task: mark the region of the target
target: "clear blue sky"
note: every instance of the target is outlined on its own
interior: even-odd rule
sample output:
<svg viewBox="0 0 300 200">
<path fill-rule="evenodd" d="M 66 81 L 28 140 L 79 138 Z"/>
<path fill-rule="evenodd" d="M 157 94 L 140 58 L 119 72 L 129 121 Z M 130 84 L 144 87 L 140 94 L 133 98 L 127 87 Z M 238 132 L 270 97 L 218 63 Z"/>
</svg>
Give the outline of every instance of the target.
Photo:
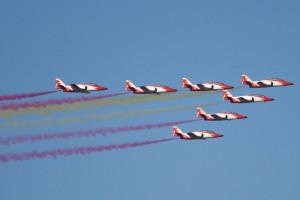
<svg viewBox="0 0 300 200">
<path fill-rule="evenodd" d="M 208 129 L 223 134 L 224 138 L 202 141 L 183 141 L 179 140 L 135 148 L 68 157 L 50 158 L 0 164 L 0 199 L 18 200 L 87 199 L 93 200 L 106 199 L 204 199 L 208 200 L 227 199 L 237 200 L 244 199 L 299 199 L 299 138 L 299 90 L 300 25 L 299 1 L 153 1 L 0 1 L 0 39 L 1 95 L 53 90 L 57 76 L 67 83 L 94 82 L 104 86 L 109 90 L 95 94 L 109 94 L 125 91 L 125 80 L 129 79 L 138 85 L 157 83 L 166 84 L 181 90 L 181 78 L 186 77 L 194 82 L 219 81 L 241 87 L 241 74 L 245 73 L 255 80 L 277 77 L 294 82 L 294 86 L 282 88 L 256 89 L 244 88 L 232 91 L 234 95 L 260 93 L 275 98 L 274 102 L 239 105 L 227 103 L 204 108 L 208 112 L 232 111 L 247 115 L 249 119 L 227 122 L 211 122 L 199 121 L 178 126 L 185 131 Z M 172 127 L 112 135 L 6 146 L 0 146 L 0 153 L 21 152 L 59 148 L 100 145 L 167 138 L 172 137 Z M 1 131 L 1 136 L 83 130 L 105 127 L 114 127 L 181 120 L 196 119 L 196 110 L 184 111 L 115 119 L 94 121 L 63 126 L 48 126 Z M 167 101 L 79 110 L 70 112 L 59 112 L 38 116 L 30 114 L 1 120 L 1 124 L 20 120 L 70 117 L 115 112 L 123 112 L 219 102 L 223 102 L 221 93 Z M 10 101 L 5 103 L 84 96 L 82 94 L 55 93 L 45 96 L 19 101 Z"/>
</svg>

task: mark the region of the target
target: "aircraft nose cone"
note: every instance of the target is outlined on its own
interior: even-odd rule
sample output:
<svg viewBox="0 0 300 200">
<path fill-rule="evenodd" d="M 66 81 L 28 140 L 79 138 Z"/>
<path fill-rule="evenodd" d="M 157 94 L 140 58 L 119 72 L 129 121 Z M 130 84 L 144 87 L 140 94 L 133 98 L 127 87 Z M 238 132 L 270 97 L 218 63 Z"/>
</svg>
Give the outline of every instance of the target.
<svg viewBox="0 0 300 200">
<path fill-rule="evenodd" d="M 226 86 L 222 89 L 233 89 L 235 87 L 228 85 L 224 85 Z"/>
<path fill-rule="evenodd" d="M 274 99 L 272 98 L 266 97 L 265 96 L 264 101 L 274 101 Z"/>
<path fill-rule="evenodd" d="M 108 88 L 100 86 L 98 86 L 97 89 L 100 90 L 107 90 Z"/>
<path fill-rule="evenodd" d="M 212 133 L 212 136 L 215 138 L 219 137 L 223 137 L 223 135 L 221 134 L 216 133 Z"/>
</svg>

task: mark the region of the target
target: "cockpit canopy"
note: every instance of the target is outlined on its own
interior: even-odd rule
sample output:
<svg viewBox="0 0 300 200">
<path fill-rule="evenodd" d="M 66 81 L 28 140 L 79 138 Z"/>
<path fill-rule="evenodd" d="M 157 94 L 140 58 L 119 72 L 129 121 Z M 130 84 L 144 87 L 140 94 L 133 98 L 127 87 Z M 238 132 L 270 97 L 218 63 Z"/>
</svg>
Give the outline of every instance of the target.
<svg viewBox="0 0 300 200">
<path fill-rule="evenodd" d="M 267 80 L 278 81 L 285 81 L 279 78 L 270 78 Z"/>
<path fill-rule="evenodd" d="M 213 131 L 207 130 L 199 130 L 199 132 L 208 133 L 215 133 Z"/>
<path fill-rule="evenodd" d="M 85 85 L 94 86 L 99 86 L 97 84 L 93 83 L 82 83 Z"/>
<path fill-rule="evenodd" d="M 263 97 L 267 97 L 261 94 L 247 94 L 250 96 Z"/>
<path fill-rule="evenodd" d="M 161 84 L 152 84 L 152 86 L 160 87 L 167 88 L 168 88 L 168 86 Z"/>
<path fill-rule="evenodd" d="M 222 113 L 229 114 L 238 115 L 238 113 L 232 112 L 224 112 Z"/>
<path fill-rule="evenodd" d="M 224 86 L 224 83 L 220 82 L 207 82 L 210 84 L 223 84 Z"/>
</svg>

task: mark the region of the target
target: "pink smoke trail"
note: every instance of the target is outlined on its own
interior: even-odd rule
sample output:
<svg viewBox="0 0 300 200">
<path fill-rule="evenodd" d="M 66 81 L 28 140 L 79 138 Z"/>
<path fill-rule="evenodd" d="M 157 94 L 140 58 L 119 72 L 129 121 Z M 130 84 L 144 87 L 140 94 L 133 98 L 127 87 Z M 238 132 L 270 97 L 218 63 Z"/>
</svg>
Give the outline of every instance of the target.
<svg viewBox="0 0 300 200">
<path fill-rule="evenodd" d="M 7 110 L 15 110 L 27 108 L 33 108 L 46 107 L 52 105 L 72 104 L 82 102 L 91 101 L 106 98 L 117 96 L 124 94 L 126 94 L 126 92 L 122 93 L 117 93 L 113 94 L 103 95 L 88 97 L 67 98 L 63 99 L 51 99 L 44 101 L 37 101 L 24 103 L 14 104 L 1 105 L 0 108 L 0 110 L 4 111 Z"/>
<path fill-rule="evenodd" d="M 148 141 L 136 142 L 131 143 L 115 144 L 104 146 L 93 146 L 79 147 L 63 149 L 57 149 L 42 151 L 40 152 L 36 151 L 21 153 L 14 153 L 0 154 L 0 162 L 5 163 L 11 161 L 18 161 L 29 160 L 35 158 L 43 159 L 44 158 L 49 157 L 49 156 L 55 159 L 56 157 L 61 156 L 70 156 L 79 154 L 81 155 L 93 153 L 98 152 L 115 150 L 116 149 L 124 149 L 132 147 L 138 147 L 153 144 L 165 142 L 176 139 L 177 138 L 171 138 L 167 139 L 153 140 Z"/>
<path fill-rule="evenodd" d="M 75 137 L 88 137 L 100 135 L 115 134 L 125 132 L 144 130 L 146 130 L 171 126 L 198 121 L 198 119 L 194 120 L 190 120 L 178 121 L 161 123 L 132 126 L 126 126 L 114 128 L 102 128 L 98 129 L 81 131 L 65 132 L 51 134 L 47 133 L 43 134 L 25 135 L 15 136 L 9 136 L 4 138 L 0 138 L 0 145 L 7 145 L 14 144 L 23 143 L 27 141 L 34 142 L 36 142 L 44 140 L 48 140 L 67 139 Z"/>
<path fill-rule="evenodd" d="M 40 92 L 30 93 L 17 94 L 13 95 L 6 95 L 0 96 L 0 101 L 11 100 L 21 99 L 26 98 L 32 98 L 32 97 L 44 95 L 54 93 L 59 91 L 57 90 L 53 90 L 51 91 Z"/>
</svg>

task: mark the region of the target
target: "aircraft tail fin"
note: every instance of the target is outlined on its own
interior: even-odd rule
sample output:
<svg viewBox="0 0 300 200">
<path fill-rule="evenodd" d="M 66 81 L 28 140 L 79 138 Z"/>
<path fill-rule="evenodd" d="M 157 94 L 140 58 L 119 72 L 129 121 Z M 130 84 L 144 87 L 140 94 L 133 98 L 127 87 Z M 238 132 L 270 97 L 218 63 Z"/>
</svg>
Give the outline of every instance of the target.
<svg viewBox="0 0 300 200">
<path fill-rule="evenodd" d="M 185 88 L 191 88 L 192 84 L 187 78 L 182 78 L 182 87 Z"/>
<path fill-rule="evenodd" d="M 55 88 L 58 89 L 62 89 L 66 86 L 64 82 L 58 78 L 56 78 L 56 83 Z"/>
<path fill-rule="evenodd" d="M 242 77 L 242 84 L 245 85 L 246 85 L 252 82 L 252 81 L 248 76 L 243 74 Z"/>
<path fill-rule="evenodd" d="M 129 91 L 135 89 L 136 87 L 130 80 L 126 80 L 126 90 Z"/>
<path fill-rule="evenodd" d="M 178 127 L 174 126 L 173 127 L 173 136 L 179 136 L 183 133 Z"/>
<path fill-rule="evenodd" d="M 206 115 L 206 113 L 201 107 L 197 107 L 197 117 L 199 118 L 203 118 L 203 115 Z"/>
<path fill-rule="evenodd" d="M 223 98 L 224 100 L 228 100 L 233 97 L 227 90 L 223 90 Z"/>
</svg>

